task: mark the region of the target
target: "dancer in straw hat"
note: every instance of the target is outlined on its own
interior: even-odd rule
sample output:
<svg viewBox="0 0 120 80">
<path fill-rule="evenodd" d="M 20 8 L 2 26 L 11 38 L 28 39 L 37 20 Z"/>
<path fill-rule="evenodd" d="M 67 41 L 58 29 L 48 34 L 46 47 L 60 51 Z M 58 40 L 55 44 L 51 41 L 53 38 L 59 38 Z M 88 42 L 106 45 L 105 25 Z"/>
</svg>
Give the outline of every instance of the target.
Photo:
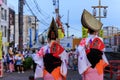
<svg viewBox="0 0 120 80">
<path fill-rule="evenodd" d="M 78 57 L 78 70 L 81 75 L 82 75 L 82 79 L 85 80 L 103 80 L 103 76 L 104 74 L 103 75 L 104 70 L 103 72 L 104 68 L 108 65 L 108 62 L 104 53 L 104 48 L 105 48 L 102 38 L 98 37 L 97 34 L 98 36 L 98 31 L 101 29 L 102 25 L 102 23 L 93 16 L 86 10 L 84 10 L 81 17 L 81 21 L 83 26 L 84 27 L 88 29 L 88 34 L 90 35 L 86 38 L 83 38 L 80 43 L 78 47 L 79 56 Z"/>
<path fill-rule="evenodd" d="M 56 24 L 54 20 L 54 19 L 53 17 L 48 33 L 48 44 L 44 46 L 38 51 L 37 56 L 39 60 L 38 61 L 36 57 L 35 60 L 36 64 L 37 62 L 37 67 L 35 73 L 35 78 L 39 77 L 43 77 L 44 80 L 66 80 L 67 71 L 67 67 L 66 65 L 68 61 L 68 56 L 64 49 L 59 43 L 57 39 L 58 37 L 58 32 Z"/>
</svg>

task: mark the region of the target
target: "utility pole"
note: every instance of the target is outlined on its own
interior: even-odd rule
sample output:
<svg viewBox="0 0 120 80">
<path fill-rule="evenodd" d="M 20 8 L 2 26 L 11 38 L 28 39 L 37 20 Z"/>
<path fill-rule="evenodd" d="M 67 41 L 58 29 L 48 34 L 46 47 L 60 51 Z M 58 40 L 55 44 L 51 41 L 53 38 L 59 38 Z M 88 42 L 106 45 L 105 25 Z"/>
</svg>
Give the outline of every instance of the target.
<svg viewBox="0 0 120 80">
<path fill-rule="evenodd" d="M 56 23 L 58 24 L 58 28 L 59 28 L 63 27 L 61 25 L 60 17 L 61 19 L 59 12 L 59 0 L 53 0 L 53 4 L 55 7 L 56 19 Z M 58 22 L 57 23 L 57 21 L 58 21 Z"/>
<path fill-rule="evenodd" d="M 70 28 L 69 23 L 69 11 L 68 9 L 67 19 L 67 23 L 64 24 L 67 26 L 67 37 L 69 37 L 69 26 Z"/>
<path fill-rule="evenodd" d="M 34 38 L 35 43 L 33 44 L 36 44 L 36 36 L 37 38 L 36 33 L 36 25 L 37 27 L 36 22 L 37 24 L 36 19 L 37 19 L 35 15 L 35 40 Z"/>
<path fill-rule="evenodd" d="M 24 0 L 19 0 L 19 10 L 18 8 L 19 12 L 19 17 L 18 21 L 19 33 L 19 49 L 22 53 L 23 49 L 23 10 Z"/>
<path fill-rule="evenodd" d="M 33 33 L 35 34 L 34 37 L 34 46 L 36 44 L 37 40 L 37 22 L 39 21 L 35 15 L 34 18 L 35 22 L 31 24 L 34 25 L 35 32 Z"/>
<path fill-rule="evenodd" d="M 34 15 L 35 19 L 35 24 L 34 22 L 35 30 L 35 40 L 34 38 L 35 43 L 33 44 L 36 44 L 37 40 L 37 24 L 39 21 L 37 17 L 35 16 Z"/>
<path fill-rule="evenodd" d="M 56 18 L 60 18 L 59 11 L 59 0 L 53 0 L 53 4 L 55 7 Z"/>
<path fill-rule="evenodd" d="M 62 23 L 60 19 L 61 19 L 61 17 L 59 13 L 59 0 L 53 0 L 53 4 L 55 7 L 56 18 L 56 22 L 58 26 L 58 30 L 62 31 L 60 33 L 62 36 L 59 36 L 59 40 L 60 38 L 61 40 L 64 36 L 64 30 L 62 26 Z M 59 33 L 57 34 L 59 35 Z"/>
<path fill-rule="evenodd" d="M 108 8 L 108 6 L 102 6 L 101 4 L 101 0 L 99 0 L 99 5 L 97 6 L 92 6 L 93 10 L 93 17 L 94 15 L 97 19 L 98 17 L 100 22 L 101 20 L 101 18 L 106 18 L 107 14 L 107 12 L 106 8 Z M 99 10 L 99 13 L 97 17 L 96 12 L 96 8 L 100 9 Z M 101 10 L 103 7 L 103 15 L 101 15 Z"/>
<path fill-rule="evenodd" d="M 102 6 L 101 4 L 101 0 L 99 0 L 99 5 L 97 6 L 92 6 L 93 10 L 93 15 L 94 17 L 99 19 L 100 23 L 101 22 L 101 18 L 106 18 L 107 14 L 107 9 L 105 9 L 109 7 L 107 6 Z M 101 31 L 97 34 L 102 37 L 103 37 L 103 30 L 99 30 Z M 97 13 L 96 8 L 99 10 L 98 15 L 95 13 Z M 102 10 L 100 9 L 103 9 L 103 16 L 101 13 Z M 101 33 L 101 34 L 100 35 L 100 33 Z"/>
</svg>

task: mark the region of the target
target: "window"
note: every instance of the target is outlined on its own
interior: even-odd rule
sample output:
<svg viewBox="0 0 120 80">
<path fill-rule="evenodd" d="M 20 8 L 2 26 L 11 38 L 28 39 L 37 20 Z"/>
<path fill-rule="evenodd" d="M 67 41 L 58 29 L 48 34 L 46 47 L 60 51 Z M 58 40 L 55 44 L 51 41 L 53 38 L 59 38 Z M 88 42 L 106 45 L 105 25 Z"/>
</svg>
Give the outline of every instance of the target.
<svg viewBox="0 0 120 80">
<path fill-rule="evenodd" d="M 4 13 L 5 21 L 7 21 L 7 10 L 4 10 L 5 15 Z"/>
<path fill-rule="evenodd" d="M 3 32 L 3 26 L 1 25 L 2 37 L 3 35 L 4 30 Z"/>
<path fill-rule="evenodd" d="M 4 37 L 8 36 L 7 35 L 7 27 L 5 25 L 3 28 L 3 25 L 1 25 L 2 35 Z"/>
<path fill-rule="evenodd" d="M 6 21 L 7 19 L 7 10 L 6 10 L 3 8 L 1 8 L 1 18 Z"/>
<path fill-rule="evenodd" d="M 4 19 L 4 10 L 5 9 L 1 8 L 1 18 Z"/>
<path fill-rule="evenodd" d="M 28 17 L 28 23 L 31 24 L 31 17 Z"/>
<path fill-rule="evenodd" d="M 5 38 L 6 36 L 7 29 L 5 25 L 5 27 Z"/>
</svg>

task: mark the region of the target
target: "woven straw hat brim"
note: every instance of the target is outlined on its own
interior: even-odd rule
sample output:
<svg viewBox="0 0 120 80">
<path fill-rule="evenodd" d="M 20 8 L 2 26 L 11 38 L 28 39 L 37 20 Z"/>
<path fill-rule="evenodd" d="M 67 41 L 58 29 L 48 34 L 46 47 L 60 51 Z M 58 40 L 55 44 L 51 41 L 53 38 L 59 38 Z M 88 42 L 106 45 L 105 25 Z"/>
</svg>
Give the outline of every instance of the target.
<svg viewBox="0 0 120 80">
<path fill-rule="evenodd" d="M 98 20 L 91 14 L 86 10 L 84 8 L 84 10 L 81 17 L 81 22 L 83 26 L 83 27 L 91 29 L 95 31 L 99 31 L 102 27 L 103 24 Z"/>
</svg>

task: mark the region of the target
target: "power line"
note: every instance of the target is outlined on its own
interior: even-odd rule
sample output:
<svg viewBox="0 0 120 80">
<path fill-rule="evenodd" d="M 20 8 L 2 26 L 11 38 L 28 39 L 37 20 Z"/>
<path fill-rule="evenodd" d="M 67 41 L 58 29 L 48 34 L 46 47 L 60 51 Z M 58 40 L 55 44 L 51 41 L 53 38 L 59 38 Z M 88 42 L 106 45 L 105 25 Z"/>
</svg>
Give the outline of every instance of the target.
<svg viewBox="0 0 120 80">
<path fill-rule="evenodd" d="M 34 15 L 35 17 L 35 15 L 30 7 L 26 1 L 26 0 L 25 1 L 25 2 L 30 11 L 31 11 L 32 15 Z"/>
<path fill-rule="evenodd" d="M 41 12 L 40 9 L 39 9 L 38 4 L 36 4 L 37 2 L 35 2 L 35 0 L 31 0 L 32 3 L 29 4 L 35 4 L 34 8 L 32 7 L 34 9 L 35 12 L 35 8 L 37 11 L 36 14 L 38 13 L 38 14 L 40 14 L 38 18 L 40 17 L 40 19 L 44 23 L 48 25 L 48 23 L 43 18 L 45 18 L 46 17 L 40 16 L 41 15 Z M 30 2 L 30 0 L 29 1 Z M 34 2 L 33 2 L 34 1 Z M 42 18 L 43 17 L 43 18 Z"/>
<path fill-rule="evenodd" d="M 38 13 L 40 13 L 41 14 L 41 12 L 38 6 L 38 4 L 36 4 L 37 2 L 34 0 L 35 8 L 33 8 L 35 10 L 36 9 L 38 11 Z M 40 17 L 40 14 L 39 16 L 41 21 L 44 23 L 48 25 L 48 23 L 42 18 L 44 16 Z M 30 0 L 29 0 L 30 3 Z M 31 1 L 32 2 L 32 1 Z M 33 3 L 32 4 L 33 4 Z M 36 12 L 37 13 L 37 12 Z"/>
<path fill-rule="evenodd" d="M 69 28 L 78 32 L 76 33 L 78 33 L 82 34 L 79 32 L 81 31 L 72 27 Z"/>
<path fill-rule="evenodd" d="M 26 1 L 25 2 L 26 4 L 33 16 L 36 16 L 30 7 Z M 41 21 L 37 18 L 37 20 L 39 20 L 43 25 L 47 26 L 49 25 Z"/>
<path fill-rule="evenodd" d="M 42 33 L 48 32 L 46 31 L 50 28 L 49 27 L 43 31 L 40 35 L 44 34 Z"/>
<path fill-rule="evenodd" d="M 46 19 L 51 17 L 47 13 L 44 12 L 44 13 L 42 13 L 42 9 L 38 6 L 38 2 L 36 0 L 33 0 L 36 6 L 37 9 L 37 8 L 40 14 L 47 18 Z M 47 14 L 45 15 L 45 14 Z M 47 16 L 46 15 L 47 15 Z"/>
<path fill-rule="evenodd" d="M 77 31 L 81 31 L 75 28 L 71 27 L 69 28 L 73 29 Z"/>
</svg>

